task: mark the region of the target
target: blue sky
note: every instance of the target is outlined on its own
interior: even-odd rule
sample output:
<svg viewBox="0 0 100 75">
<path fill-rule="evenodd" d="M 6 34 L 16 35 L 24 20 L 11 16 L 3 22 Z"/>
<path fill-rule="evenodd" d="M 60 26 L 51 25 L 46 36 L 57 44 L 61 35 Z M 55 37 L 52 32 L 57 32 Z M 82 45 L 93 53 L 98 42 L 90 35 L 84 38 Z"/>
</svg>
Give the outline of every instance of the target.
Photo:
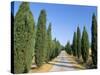
<svg viewBox="0 0 100 75">
<path fill-rule="evenodd" d="M 97 8 L 94 6 L 84 6 L 74 5 L 56 4 L 40 3 L 30 3 L 30 9 L 34 17 L 35 22 L 37 25 L 37 21 L 41 10 L 44 9 L 46 10 L 47 18 L 47 22 L 46 24 L 48 28 L 48 25 L 51 21 L 52 25 L 52 39 L 57 38 L 55 39 L 59 40 L 62 45 L 64 45 L 68 42 L 66 41 L 70 41 L 70 43 L 72 43 L 73 37 L 74 30 L 75 31 L 77 30 L 77 26 L 79 26 L 81 31 L 81 33 L 82 33 L 84 25 L 85 25 L 89 36 L 89 40 L 91 43 L 91 29 L 92 15 L 94 12 L 97 16 Z M 18 10 L 21 3 L 19 2 L 15 2 L 14 9 L 14 16 L 15 16 Z"/>
</svg>

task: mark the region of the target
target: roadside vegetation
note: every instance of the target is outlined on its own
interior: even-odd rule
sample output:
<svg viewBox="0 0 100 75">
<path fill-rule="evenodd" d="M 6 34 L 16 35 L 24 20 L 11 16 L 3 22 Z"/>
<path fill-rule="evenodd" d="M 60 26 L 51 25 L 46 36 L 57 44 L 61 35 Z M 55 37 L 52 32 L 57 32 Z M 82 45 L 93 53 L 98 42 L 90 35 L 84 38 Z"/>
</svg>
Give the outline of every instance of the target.
<svg viewBox="0 0 100 75">
<path fill-rule="evenodd" d="M 71 45 L 69 41 L 67 43 L 65 47 L 65 50 L 67 53 L 76 57 L 77 62 L 80 62 L 78 63 L 83 65 L 88 69 L 98 68 L 97 67 L 97 20 L 95 14 L 93 14 L 92 17 L 91 34 L 92 34 L 91 43 L 89 43 L 89 38 L 86 27 L 84 25 L 83 31 L 81 36 L 81 34 L 79 26 L 77 28 L 77 33 L 75 30 L 73 38 L 73 42 Z"/>
</svg>

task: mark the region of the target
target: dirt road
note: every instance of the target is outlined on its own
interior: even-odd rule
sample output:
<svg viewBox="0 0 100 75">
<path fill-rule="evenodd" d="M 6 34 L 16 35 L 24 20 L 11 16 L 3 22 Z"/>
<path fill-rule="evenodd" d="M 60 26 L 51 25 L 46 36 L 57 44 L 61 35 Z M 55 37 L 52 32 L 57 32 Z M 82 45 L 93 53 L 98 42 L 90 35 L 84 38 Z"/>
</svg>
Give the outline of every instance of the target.
<svg viewBox="0 0 100 75">
<path fill-rule="evenodd" d="M 69 71 L 74 70 L 78 70 L 83 69 L 85 68 L 80 65 L 74 60 L 73 59 L 72 57 L 68 55 L 65 51 L 61 51 L 61 52 L 58 56 L 58 57 L 54 59 L 54 61 L 48 63 L 50 64 L 54 65 L 53 66 L 51 70 L 48 72 L 61 71 L 68 71 L 71 70 Z"/>
<path fill-rule="evenodd" d="M 77 70 L 86 69 L 84 67 L 80 65 L 75 61 L 73 56 L 68 55 L 65 51 L 61 51 L 61 53 L 53 60 L 47 64 L 45 64 L 41 67 L 38 69 L 32 69 L 35 68 L 33 67 L 37 65 L 32 65 L 32 67 L 30 71 L 29 70 L 30 73 L 39 72 L 53 72 L 64 71 L 68 71 Z"/>
</svg>

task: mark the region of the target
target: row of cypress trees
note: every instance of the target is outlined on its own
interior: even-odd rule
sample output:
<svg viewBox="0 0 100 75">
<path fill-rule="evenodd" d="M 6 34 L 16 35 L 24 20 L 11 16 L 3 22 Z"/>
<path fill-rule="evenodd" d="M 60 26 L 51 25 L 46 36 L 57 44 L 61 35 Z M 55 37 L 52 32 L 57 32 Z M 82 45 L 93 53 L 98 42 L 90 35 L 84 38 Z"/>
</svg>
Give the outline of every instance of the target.
<svg viewBox="0 0 100 75">
<path fill-rule="evenodd" d="M 47 15 L 45 9 L 41 10 L 38 20 L 36 27 L 35 28 L 34 16 L 33 16 L 31 11 L 29 7 L 29 3 L 27 2 L 22 2 L 17 13 L 14 18 L 13 14 L 11 14 L 12 23 L 12 27 L 14 27 L 12 31 L 13 33 L 14 38 L 11 40 L 13 41 L 12 46 L 13 47 L 11 55 L 12 55 L 12 59 L 11 66 L 12 70 L 10 71 L 13 73 L 25 73 L 29 71 L 32 63 L 33 58 L 35 55 L 35 62 L 38 68 L 39 67 L 41 66 L 45 63 L 47 63 L 54 58 L 60 53 L 60 48 L 61 46 L 58 40 L 56 40 L 56 37 L 53 41 L 52 38 L 51 29 L 52 27 L 50 22 L 48 28 L 46 26 L 46 17 Z"/>
<path fill-rule="evenodd" d="M 55 38 L 55 40 L 52 40 L 51 28 L 51 24 L 50 22 L 47 31 L 46 28 L 46 12 L 43 8 L 43 10 L 41 10 L 40 15 L 38 19 L 37 28 L 36 34 L 36 38 L 35 43 L 36 41 L 35 46 L 35 62 L 37 66 L 38 67 L 39 67 L 45 63 L 49 63 L 47 62 L 51 60 L 59 54 L 60 46 L 59 40 L 58 42 Z"/>
<path fill-rule="evenodd" d="M 73 40 L 72 45 L 71 45 L 69 41 L 67 43 L 65 47 L 66 52 L 71 55 L 71 54 L 79 59 L 80 59 L 81 56 L 82 58 L 84 63 L 87 63 L 89 56 L 89 39 L 87 31 L 85 27 L 85 25 L 83 29 L 82 36 L 81 35 L 81 34 L 79 26 L 77 28 L 77 32 L 74 32 Z M 97 68 L 97 20 L 95 14 L 93 14 L 92 19 L 92 24 L 91 31 L 92 35 L 91 42 L 91 51 L 92 59 L 92 63 L 91 67 L 93 68 Z"/>
<path fill-rule="evenodd" d="M 86 30 L 85 26 L 84 26 L 82 34 L 82 38 L 81 35 L 81 34 L 79 26 L 77 28 L 77 32 L 74 32 L 73 41 L 71 46 L 70 42 L 69 41 L 65 47 L 65 49 L 68 54 L 72 54 L 73 55 L 79 59 L 80 59 L 81 55 L 82 57 L 84 62 L 86 62 L 88 58 L 89 52 L 89 39 L 88 41 L 89 37 L 88 39 L 88 34 Z"/>
</svg>

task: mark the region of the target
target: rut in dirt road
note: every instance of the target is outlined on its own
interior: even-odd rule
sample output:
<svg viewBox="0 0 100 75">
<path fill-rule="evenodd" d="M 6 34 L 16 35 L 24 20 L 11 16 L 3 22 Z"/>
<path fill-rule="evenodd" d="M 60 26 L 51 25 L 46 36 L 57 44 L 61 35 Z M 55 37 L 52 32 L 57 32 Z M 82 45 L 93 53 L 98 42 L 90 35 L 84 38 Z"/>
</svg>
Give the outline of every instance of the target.
<svg viewBox="0 0 100 75">
<path fill-rule="evenodd" d="M 69 71 L 74 70 L 80 70 L 84 68 L 76 66 L 79 64 L 75 61 L 68 55 L 67 54 L 65 51 L 60 51 L 62 52 L 58 55 L 60 56 L 56 56 L 58 57 L 54 59 L 54 61 L 48 63 L 54 66 L 52 68 L 50 71 L 50 72 L 59 71 L 66 71 L 71 70 Z"/>
</svg>

